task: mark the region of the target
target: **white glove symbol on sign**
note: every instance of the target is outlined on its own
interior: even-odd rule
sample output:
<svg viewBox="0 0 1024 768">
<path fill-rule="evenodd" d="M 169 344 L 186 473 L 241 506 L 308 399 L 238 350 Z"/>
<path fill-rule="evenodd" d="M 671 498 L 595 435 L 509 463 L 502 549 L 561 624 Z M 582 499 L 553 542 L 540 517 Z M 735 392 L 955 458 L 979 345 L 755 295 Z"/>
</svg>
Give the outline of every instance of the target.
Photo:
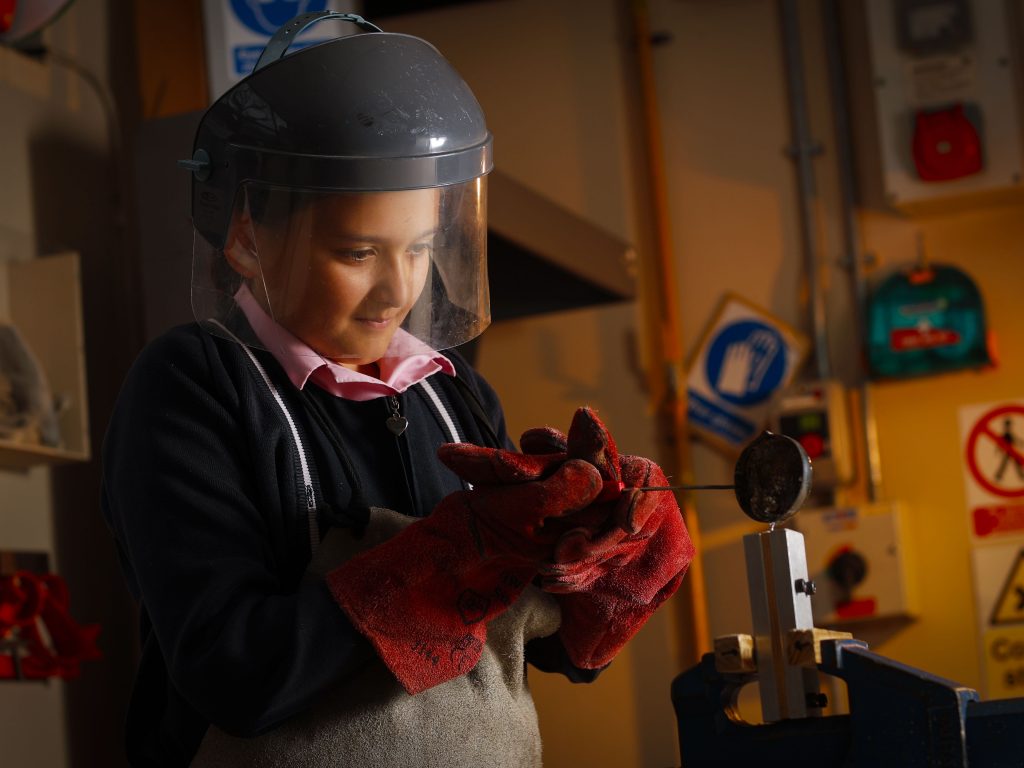
<svg viewBox="0 0 1024 768">
<path fill-rule="evenodd" d="M 743 341 L 730 344 L 726 350 L 716 386 L 720 393 L 737 397 L 741 397 L 759 389 L 766 373 L 779 351 L 777 339 L 771 333 L 764 331 L 757 331 Z"/>
<path fill-rule="evenodd" d="M 726 350 L 720 371 L 716 388 L 722 393 L 738 397 L 745 395 L 751 367 L 752 349 L 746 341 L 730 344 Z"/>
</svg>

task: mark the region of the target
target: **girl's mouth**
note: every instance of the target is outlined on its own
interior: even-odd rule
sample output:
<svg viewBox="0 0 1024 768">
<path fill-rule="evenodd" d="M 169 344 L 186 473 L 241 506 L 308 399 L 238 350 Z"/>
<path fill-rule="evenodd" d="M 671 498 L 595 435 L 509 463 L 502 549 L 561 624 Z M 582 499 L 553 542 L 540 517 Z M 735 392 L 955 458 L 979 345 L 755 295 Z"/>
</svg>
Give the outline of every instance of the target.
<svg viewBox="0 0 1024 768">
<path fill-rule="evenodd" d="M 394 318 L 377 318 L 364 317 L 356 319 L 358 322 L 372 329 L 382 329 L 386 328 L 392 324 Z"/>
</svg>

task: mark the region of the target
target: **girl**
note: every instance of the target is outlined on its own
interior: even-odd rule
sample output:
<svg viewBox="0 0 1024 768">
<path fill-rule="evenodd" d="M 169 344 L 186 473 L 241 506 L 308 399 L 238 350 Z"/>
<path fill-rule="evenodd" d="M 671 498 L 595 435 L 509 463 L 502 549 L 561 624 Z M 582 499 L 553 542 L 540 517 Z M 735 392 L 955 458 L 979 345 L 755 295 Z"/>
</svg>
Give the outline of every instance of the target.
<svg viewBox="0 0 1024 768">
<path fill-rule="evenodd" d="M 540 765 L 540 742 L 524 664 L 589 682 L 677 585 L 693 552 L 671 495 L 635 493 L 630 487 L 665 484 L 659 468 L 645 459 L 618 456 L 606 430 L 589 410 L 580 410 L 567 437 L 549 428 L 528 432 L 515 454 L 495 392 L 452 348 L 479 335 L 489 322 L 485 256 L 485 177 L 491 166 L 491 138 L 472 92 L 434 48 L 418 38 L 384 33 L 355 15 L 328 12 L 300 16 L 278 31 L 252 74 L 219 99 L 202 119 L 190 162 L 195 240 L 192 301 L 198 324 L 172 330 L 143 351 L 126 380 L 105 441 L 103 510 L 117 541 L 129 588 L 141 605 L 142 656 L 127 723 L 129 760 L 135 765 L 260 766 Z M 351 21 L 367 31 L 284 55 L 288 42 L 310 23 L 326 18 Z"/>
</svg>

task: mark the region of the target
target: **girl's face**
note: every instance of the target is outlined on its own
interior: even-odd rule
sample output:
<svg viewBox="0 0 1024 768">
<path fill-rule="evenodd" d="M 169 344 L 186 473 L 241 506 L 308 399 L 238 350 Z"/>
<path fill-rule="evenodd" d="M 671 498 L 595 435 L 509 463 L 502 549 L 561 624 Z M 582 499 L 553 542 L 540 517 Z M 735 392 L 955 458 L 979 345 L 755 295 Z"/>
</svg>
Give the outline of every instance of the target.
<svg viewBox="0 0 1024 768">
<path fill-rule="evenodd" d="M 283 225 L 252 225 L 270 313 L 277 322 L 321 355 L 351 369 L 374 363 L 383 356 L 392 338 L 421 293 L 429 273 L 438 224 L 439 192 L 435 189 L 323 196 L 298 209 Z M 264 293 L 257 283 L 252 290 L 263 301 Z"/>
</svg>

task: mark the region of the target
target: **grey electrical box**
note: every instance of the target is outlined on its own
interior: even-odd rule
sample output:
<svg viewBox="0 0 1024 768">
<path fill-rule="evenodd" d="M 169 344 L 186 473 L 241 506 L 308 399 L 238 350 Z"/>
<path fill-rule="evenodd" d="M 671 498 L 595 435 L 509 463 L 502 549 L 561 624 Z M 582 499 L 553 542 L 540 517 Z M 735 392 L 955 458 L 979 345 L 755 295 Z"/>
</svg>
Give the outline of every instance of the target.
<svg viewBox="0 0 1024 768">
<path fill-rule="evenodd" d="M 1013 4 L 1007 0 L 867 0 L 843 5 L 851 89 L 852 112 L 863 203 L 913 212 L 933 208 L 980 204 L 991 198 L 1023 195 L 1020 74 L 1014 38 L 1017 22 Z"/>
</svg>

